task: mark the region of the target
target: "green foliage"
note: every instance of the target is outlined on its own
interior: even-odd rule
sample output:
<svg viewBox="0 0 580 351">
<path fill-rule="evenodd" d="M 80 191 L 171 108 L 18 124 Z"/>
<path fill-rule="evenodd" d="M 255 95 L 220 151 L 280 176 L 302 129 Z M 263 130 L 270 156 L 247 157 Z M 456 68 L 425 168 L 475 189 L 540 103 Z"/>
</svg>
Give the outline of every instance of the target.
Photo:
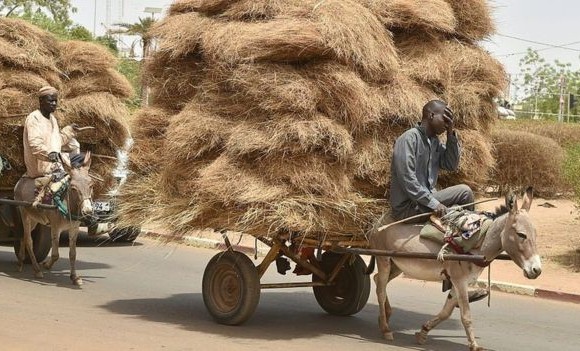
<svg viewBox="0 0 580 351">
<path fill-rule="evenodd" d="M 559 109 L 560 79 L 564 77 L 565 84 L 564 93 L 569 93 L 576 94 L 580 93 L 580 71 L 572 69 L 571 63 L 562 63 L 557 60 L 552 63 L 548 63 L 535 50 L 529 49 L 527 55 L 520 60 L 520 75 L 517 81 L 523 96 L 519 102 L 523 105 L 523 110 L 528 111 L 534 111 L 537 105 L 538 112 L 551 113 L 558 113 Z M 577 106 L 571 110 L 571 114 L 577 114 L 579 107 Z M 567 98 L 565 104 L 565 111 L 567 108 Z"/>
<path fill-rule="evenodd" d="M 140 62 L 132 59 L 121 59 L 118 68 L 119 72 L 125 76 L 129 80 L 136 92 L 140 91 L 141 87 Z M 141 102 L 141 98 L 139 96 L 135 96 L 130 100 L 128 105 L 131 110 L 135 110 L 140 107 Z"/>
<path fill-rule="evenodd" d="M 71 0 L 0 0 L 0 15 L 8 16 L 21 15 L 25 13 L 41 13 L 48 14 L 55 21 L 67 25 L 71 24 L 70 18 L 69 16 L 70 12 L 76 12 L 76 8 L 72 6 Z"/>
<path fill-rule="evenodd" d="M 574 191 L 574 195 L 576 203 L 580 208 L 580 144 L 575 144 L 566 148 L 566 159 L 564 165 L 564 175 L 566 179 L 570 184 Z"/>
</svg>

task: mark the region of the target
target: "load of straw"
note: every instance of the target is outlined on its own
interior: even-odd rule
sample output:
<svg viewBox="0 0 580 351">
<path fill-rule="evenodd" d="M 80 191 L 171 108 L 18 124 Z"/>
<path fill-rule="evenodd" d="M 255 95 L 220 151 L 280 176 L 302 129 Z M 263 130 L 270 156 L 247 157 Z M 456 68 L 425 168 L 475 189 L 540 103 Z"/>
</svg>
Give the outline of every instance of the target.
<svg viewBox="0 0 580 351">
<path fill-rule="evenodd" d="M 1 154 L 13 165 L 13 171 L 5 172 L 0 180 L 0 187 L 12 188 L 22 174 L 26 171 L 23 160 L 23 122 L 28 114 L 38 108 L 37 92 L 42 86 L 51 85 L 59 89 L 59 108 L 55 114 L 60 126 L 75 123 L 81 127 L 92 126 L 95 130 L 79 132 L 77 138 L 81 144 L 81 149 L 93 151 L 92 174 L 96 178 L 94 196 L 102 196 L 114 183 L 112 171 L 116 165 L 117 151 L 125 146 L 129 133 L 126 121 L 130 113 L 122 101 L 133 95 L 133 89 L 127 80 L 116 71 L 117 59 L 102 46 L 86 42 L 74 41 L 59 42 L 49 33 L 18 19 L 0 18 L 0 136 Z"/>
<path fill-rule="evenodd" d="M 455 111 L 465 152 L 458 174 L 442 175 L 443 183 L 463 182 L 481 187 L 493 165 L 488 134 L 494 115 L 492 99 L 502 90 L 505 82 L 503 68 L 473 40 L 487 35 L 486 26 L 490 21 L 486 0 L 469 1 L 479 13 L 470 13 L 468 7 L 451 0 L 325 0 L 274 1 L 270 0 L 178 0 L 152 32 L 160 44 L 145 66 L 144 77 L 151 89 L 151 106 L 141 111 L 132 121 L 135 143 L 130 158 L 131 175 L 120 193 L 120 225 L 164 225 L 177 236 L 194 229 L 207 228 L 241 231 L 255 236 L 300 235 L 315 239 L 360 237 L 387 206 L 392 146 L 397 137 L 420 120 L 423 105 L 433 98 L 448 99 Z M 485 18 L 474 20 L 484 12 Z"/>
</svg>

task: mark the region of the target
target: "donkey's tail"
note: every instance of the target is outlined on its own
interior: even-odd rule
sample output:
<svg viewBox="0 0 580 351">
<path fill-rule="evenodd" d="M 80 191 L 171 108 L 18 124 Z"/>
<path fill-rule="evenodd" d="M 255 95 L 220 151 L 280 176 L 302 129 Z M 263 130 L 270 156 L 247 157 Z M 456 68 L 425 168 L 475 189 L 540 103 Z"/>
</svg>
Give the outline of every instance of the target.
<svg viewBox="0 0 580 351">
<path fill-rule="evenodd" d="M 365 271 L 365 275 L 369 275 L 373 273 L 375 268 L 375 263 L 376 259 L 375 256 L 371 256 L 370 262 Z"/>
</svg>

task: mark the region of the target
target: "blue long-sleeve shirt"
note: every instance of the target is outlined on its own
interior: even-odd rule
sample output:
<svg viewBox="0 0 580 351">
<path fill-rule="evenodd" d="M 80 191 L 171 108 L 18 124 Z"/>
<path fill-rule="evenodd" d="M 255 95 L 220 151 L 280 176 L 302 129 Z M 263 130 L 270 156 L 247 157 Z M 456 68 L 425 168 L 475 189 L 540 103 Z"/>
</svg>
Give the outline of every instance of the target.
<svg viewBox="0 0 580 351">
<path fill-rule="evenodd" d="M 415 207 L 419 204 L 433 210 L 439 205 L 439 201 L 434 198 L 434 194 L 440 169 L 453 171 L 458 168 L 460 155 L 460 146 L 456 134 L 448 136 L 446 144 L 441 143 L 437 136 L 428 138 L 424 127 L 419 126 L 408 130 L 397 139 L 394 147 L 391 168 L 391 178 L 390 199 L 393 218 L 399 218 L 411 207 Z"/>
</svg>

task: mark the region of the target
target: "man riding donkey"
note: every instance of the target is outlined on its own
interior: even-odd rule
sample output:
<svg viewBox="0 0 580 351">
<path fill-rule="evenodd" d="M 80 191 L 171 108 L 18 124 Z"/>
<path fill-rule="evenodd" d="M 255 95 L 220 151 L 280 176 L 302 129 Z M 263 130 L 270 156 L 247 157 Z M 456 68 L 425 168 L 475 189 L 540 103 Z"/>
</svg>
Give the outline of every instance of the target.
<svg viewBox="0 0 580 351">
<path fill-rule="evenodd" d="M 457 134 L 454 130 L 453 112 L 443 101 L 433 100 L 424 105 L 422 113 L 422 120 L 419 125 L 406 131 L 396 141 L 394 147 L 391 168 L 391 183 L 390 192 L 391 218 L 396 221 L 405 220 L 406 223 L 418 223 L 426 221 L 426 216 L 416 216 L 423 214 L 434 213 L 437 217 L 441 217 L 445 220 L 447 216 L 455 215 L 461 211 L 450 211 L 450 207 L 454 205 L 468 205 L 463 207 L 467 210 L 473 211 L 474 194 L 468 185 L 462 184 L 439 190 L 435 190 L 440 169 L 451 171 L 457 170 L 459 164 L 461 149 Z M 478 301 L 487 296 L 488 292 L 482 289 L 469 292 L 469 302 Z M 451 290 L 451 283 L 448 279 L 443 281 L 443 291 Z M 442 143 L 438 136 L 447 133 L 446 144 Z"/>
<path fill-rule="evenodd" d="M 75 138 L 77 126 L 73 124 L 60 129 L 57 120 L 53 114 L 56 110 L 58 102 L 58 91 L 53 87 L 47 86 L 40 89 L 38 93 L 39 101 L 39 108 L 27 116 L 24 126 L 24 158 L 26 169 L 25 177 L 34 179 L 38 194 L 33 204 L 35 207 L 47 200 L 54 200 L 60 211 L 65 213 L 66 209 L 58 195 L 67 183 L 69 177 L 64 170 L 61 163 L 61 153 L 63 149 L 70 152 L 71 162 L 81 162 L 80 145 Z M 55 195 L 56 198 L 47 199 L 46 197 Z"/>
</svg>

